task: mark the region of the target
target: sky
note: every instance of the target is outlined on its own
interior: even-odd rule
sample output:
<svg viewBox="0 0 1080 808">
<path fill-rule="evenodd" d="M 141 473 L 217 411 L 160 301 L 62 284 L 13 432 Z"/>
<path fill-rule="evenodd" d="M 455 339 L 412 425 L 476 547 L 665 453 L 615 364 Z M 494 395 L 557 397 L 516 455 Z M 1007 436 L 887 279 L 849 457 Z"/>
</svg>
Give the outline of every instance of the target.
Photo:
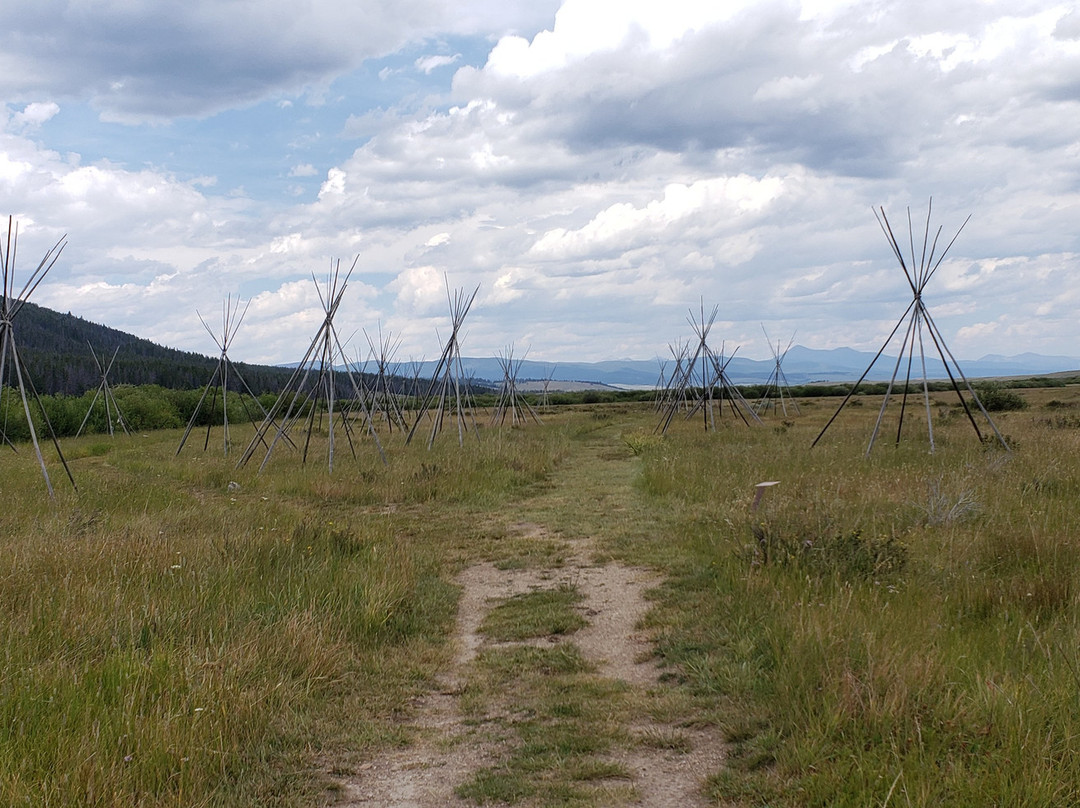
<svg viewBox="0 0 1080 808">
<path fill-rule="evenodd" d="M 60 237 L 67 246 L 30 301 L 181 349 L 216 355 L 233 307 L 230 359 L 263 363 L 298 362 L 320 328 L 332 268 L 346 284 L 333 320 L 349 359 L 364 360 L 374 348 L 401 361 L 437 358 L 450 331 L 450 299 L 479 288 L 461 332 L 463 354 L 555 361 L 665 358 L 717 309 L 710 340 L 749 358 L 769 358 L 771 343 L 877 350 L 912 300 L 911 288 L 873 213 L 882 210 L 917 265 L 926 229 L 954 243 L 923 291 L 923 300 L 957 358 L 1026 352 L 1080 357 L 1076 311 L 1080 306 L 1080 11 L 1069 2 L 995 2 L 584 0 L 38 0 L 7 11 L 0 32 L 0 211 L 19 223 L 16 287 Z"/>
</svg>

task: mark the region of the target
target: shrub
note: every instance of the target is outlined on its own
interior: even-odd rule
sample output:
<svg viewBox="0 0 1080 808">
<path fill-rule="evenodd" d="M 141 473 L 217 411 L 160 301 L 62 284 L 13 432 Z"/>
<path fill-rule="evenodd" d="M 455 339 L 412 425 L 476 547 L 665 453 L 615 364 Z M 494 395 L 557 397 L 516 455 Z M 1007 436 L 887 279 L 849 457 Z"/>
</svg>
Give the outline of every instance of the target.
<svg viewBox="0 0 1080 808">
<path fill-rule="evenodd" d="M 1028 402 L 1020 393 L 1004 388 L 999 382 L 986 382 L 977 386 L 977 393 L 979 400 L 987 411 L 1001 411 L 1022 410 L 1027 408 Z"/>
<path fill-rule="evenodd" d="M 118 386 L 115 391 L 116 400 L 130 427 L 135 430 L 143 430 L 177 428 L 184 425 L 183 419 L 164 389 L 156 385 L 148 385 L 138 387 Z"/>
</svg>

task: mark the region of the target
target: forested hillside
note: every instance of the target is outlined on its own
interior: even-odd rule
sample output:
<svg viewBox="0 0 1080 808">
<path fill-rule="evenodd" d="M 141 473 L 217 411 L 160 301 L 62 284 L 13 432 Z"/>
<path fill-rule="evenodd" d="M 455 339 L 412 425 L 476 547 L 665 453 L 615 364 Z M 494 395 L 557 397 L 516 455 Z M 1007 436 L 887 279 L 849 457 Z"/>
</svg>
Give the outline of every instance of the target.
<svg viewBox="0 0 1080 808">
<path fill-rule="evenodd" d="M 26 302 L 15 319 L 15 332 L 20 355 L 39 393 L 77 395 L 98 386 L 100 375 L 90 351 L 91 345 L 106 364 L 119 346 L 109 377 L 110 384 L 157 385 L 174 389 L 190 389 L 206 385 L 217 363 L 217 358 L 163 347 L 152 342 L 69 314 L 63 314 Z M 256 394 L 279 391 L 293 371 L 287 368 L 235 363 L 244 379 Z"/>
</svg>

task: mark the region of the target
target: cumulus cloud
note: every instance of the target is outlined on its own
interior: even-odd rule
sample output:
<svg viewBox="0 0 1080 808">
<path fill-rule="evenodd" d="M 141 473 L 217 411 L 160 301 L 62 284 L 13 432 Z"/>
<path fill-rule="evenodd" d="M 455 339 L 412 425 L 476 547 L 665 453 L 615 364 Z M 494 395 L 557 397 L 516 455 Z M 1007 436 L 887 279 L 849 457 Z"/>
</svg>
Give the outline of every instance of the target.
<svg viewBox="0 0 1080 808">
<path fill-rule="evenodd" d="M 524 22 L 528 26 L 539 25 L 553 13 L 552 3 L 499 3 L 483 0 L 454 4 L 432 0 L 403 0 L 378 7 L 339 0 L 307 5 L 301 13 L 288 0 L 264 0 L 258 3 L 220 3 L 215 0 L 193 0 L 184 3 L 132 2 L 85 3 L 78 0 L 45 0 L 23 6 L 18 14 L 9 15 L 0 31 L 0 95 L 21 101 L 30 93 L 89 99 L 108 119 L 129 121 L 163 119 L 186 115 L 203 116 L 286 93 L 296 94 L 309 87 L 321 92 L 327 81 L 360 65 L 364 59 L 392 53 L 407 43 L 445 34 L 503 34 Z"/>
<path fill-rule="evenodd" d="M 59 113 L 60 109 L 59 104 L 51 102 L 38 102 L 27 104 L 24 109 L 11 115 L 11 126 L 15 131 L 24 132 L 36 129 Z"/>
<path fill-rule="evenodd" d="M 430 265 L 409 268 L 398 275 L 391 287 L 396 292 L 398 307 L 408 312 L 430 314 L 445 304 L 447 292 L 443 274 L 435 267 Z"/>
<path fill-rule="evenodd" d="M 203 243 L 209 250 L 232 239 L 245 220 L 245 201 L 207 196 L 199 187 L 207 185 L 202 177 L 185 183 L 154 169 L 129 171 L 107 161 L 83 165 L 76 155 L 62 155 L 10 132 L 0 134 L 0 197 L 13 212 L 31 211 L 35 226 L 47 233 L 69 232 L 71 240 L 116 251 L 137 251 L 162 248 L 162 237 L 179 244 Z"/>
<path fill-rule="evenodd" d="M 277 1 L 263 6 L 192 3 L 154 15 L 138 4 L 105 7 L 105 21 L 129 26 L 127 35 L 96 22 L 86 30 L 84 45 L 36 74 L 0 55 L 19 114 L 8 111 L 0 145 L 0 197 L 27 213 L 42 240 L 70 228 L 73 257 L 52 300 L 83 300 L 95 310 L 192 345 L 204 335 L 181 337 L 195 303 L 234 290 L 252 297 L 250 359 L 292 358 L 320 313 L 310 273 L 323 277 L 329 260 L 359 257 L 350 311 L 356 328 L 378 322 L 402 337 L 405 355 L 430 355 L 447 324 L 447 289 L 482 289 L 469 322 L 469 344 L 479 353 L 528 342 L 533 358 L 652 356 L 685 331 L 689 306 L 722 304 L 721 339 L 758 345 L 742 352 L 767 357 L 759 323 L 818 347 L 875 347 L 910 300 L 910 290 L 870 212 L 880 204 L 903 229 L 909 204 L 918 229 L 929 196 L 949 237 L 970 212 L 972 219 L 926 293 L 940 326 L 966 348 L 1004 353 L 1019 339 L 1041 346 L 1072 344 L 1070 281 L 1080 249 L 1075 225 L 1080 207 L 1075 131 L 1080 124 L 1078 23 L 1070 9 L 985 3 L 950 6 L 885 2 L 722 3 L 568 0 L 560 6 L 479 2 L 451 5 L 412 0 L 389 9 L 368 30 L 348 3 L 271 31 Z M 341 112 L 336 136 L 293 138 L 311 151 L 280 156 L 273 173 L 308 179 L 326 170 L 316 196 L 282 202 L 240 195 L 145 164 L 129 168 L 39 144 L 61 117 L 46 104 L 67 94 L 88 98 L 110 116 L 137 119 L 199 115 L 330 84 L 365 57 L 399 51 L 365 90 L 381 94 L 407 80 L 409 96 L 324 99 Z M 42 53 L 57 51 L 75 39 L 66 18 Z M 205 27 L 251 25 L 235 43 Z M 478 40 L 455 41 L 460 34 L 492 36 L 477 59 Z M 152 48 L 168 27 L 176 47 Z M 456 67 L 448 96 L 444 77 Z"/>
<path fill-rule="evenodd" d="M 988 82 L 1013 79 L 1017 63 L 1041 72 L 1061 57 L 1061 46 L 1050 45 L 1056 16 L 1050 12 L 979 21 L 969 15 L 931 14 L 924 19 L 891 4 L 866 15 L 844 5 L 804 13 L 792 4 L 717 5 L 718 10 L 688 14 L 689 4 L 611 4 L 569 2 L 559 11 L 554 28 L 529 41 L 513 36 L 498 42 L 484 68 L 463 68 L 456 76 L 455 89 L 460 97 L 485 97 L 519 113 L 545 117 L 547 131 L 583 149 L 606 143 L 647 145 L 670 150 L 745 149 L 749 158 L 764 163 L 781 157 L 815 167 L 871 176 L 890 173 L 917 156 L 916 144 L 956 112 L 971 110 L 969 133 L 994 124 L 992 108 L 971 107 L 998 94 L 978 92 Z M 606 22 L 595 37 L 594 16 L 601 14 Z"/>
<path fill-rule="evenodd" d="M 422 73 L 429 74 L 434 70 L 450 66 L 461 60 L 461 54 L 456 54 L 452 56 L 442 55 L 431 55 L 418 58 L 415 62 L 416 69 Z"/>
<path fill-rule="evenodd" d="M 322 185 L 319 192 L 319 196 L 320 200 L 327 197 L 343 195 L 346 187 L 347 173 L 339 168 L 332 168 L 328 172 L 326 181 Z"/>
<path fill-rule="evenodd" d="M 758 211 L 780 192 L 782 182 L 776 177 L 759 180 L 744 176 L 701 180 L 690 185 L 674 184 L 665 187 L 663 198 L 652 201 L 642 209 L 626 203 L 618 203 L 605 209 L 580 229 L 573 231 L 560 228 L 545 233 L 534 245 L 531 252 L 536 255 L 559 259 L 591 254 L 597 250 L 614 250 L 620 253 L 643 243 L 669 236 L 681 221 L 706 211 L 716 221 L 729 224 L 728 219 L 747 211 Z M 736 254 L 735 259 L 736 264 L 749 256 Z"/>
</svg>

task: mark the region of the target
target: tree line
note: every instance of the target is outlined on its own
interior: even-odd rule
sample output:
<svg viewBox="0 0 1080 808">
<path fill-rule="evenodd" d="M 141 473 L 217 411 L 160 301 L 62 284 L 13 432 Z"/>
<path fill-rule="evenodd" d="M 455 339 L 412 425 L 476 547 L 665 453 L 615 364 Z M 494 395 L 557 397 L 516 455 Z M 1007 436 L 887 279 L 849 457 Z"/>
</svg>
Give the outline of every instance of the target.
<svg viewBox="0 0 1080 808">
<path fill-rule="evenodd" d="M 168 348 L 115 329 L 25 302 L 20 309 L 16 323 L 17 345 L 28 375 L 39 393 L 75 396 L 96 388 L 102 379 L 90 347 L 106 365 L 115 357 L 108 376 L 111 385 L 153 385 L 179 390 L 198 388 L 206 385 L 219 360 L 205 355 Z M 293 371 L 289 368 L 242 363 L 234 363 L 255 395 L 274 392 L 282 388 Z M 11 378 L 2 380 L 7 384 L 12 384 Z"/>
<path fill-rule="evenodd" d="M 223 424 L 227 405 L 229 423 L 241 423 L 261 419 L 273 406 L 280 395 L 298 395 L 293 393 L 264 392 L 255 397 L 231 389 L 223 400 L 220 388 L 192 387 L 176 389 L 157 384 L 131 385 L 110 385 L 119 413 L 111 409 L 113 431 L 121 431 L 120 419 L 131 432 L 186 427 L 198 409 L 195 425 L 204 427 Z M 95 388 L 76 395 L 61 393 L 40 395 L 40 406 L 30 395 L 30 409 L 36 431 L 43 435 L 46 416 L 58 438 L 74 436 L 82 428 L 84 433 L 104 433 L 109 431 L 104 401 Z M 975 386 L 981 401 L 989 411 L 1026 409 L 1027 403 L 1016 387 L 1065 386 L 1066 380 L 1041 378 L 1000 382 L 980 381 Z M 549 394 L 548 404 L 554 406 L 642 402 L 654 401 L 658 393 L 653 390 L 590 390 Z M 20 393 L 16 387 L 0 386 L 0 436 L 16 442 L 30 439 Z M 794 386 L 785 393 L 794 397 L 842 397 L 850 392 L 851 384 Z M 759 400 L 768 392 L 764 385 L 749 385 L 738 388 L 750 403 Z M 858 394 L 870 396 L 883 394 L 888 386 L 884 382 L 861 385 Z M 477 393 L 471 399 L 477 407 L 491 407 L 498 399 L 492 393 Z M 403 395 L 400 404 L 404 410 L 418 409 L 419 397 Z M 355 402 L 343 398 L 335 406 L 340 411 L 356 410 Z M 932 383 L 931 390 L 939 392 L 951 390 L 949 383 Z M 531 393 L 524 396 L 533 406 L 540 406 L 539 395 Z M 312 404 L 308 394 L 304 392 L 302 414 Z M 908 395 L 920 394 L 921 386 L 912 386 Z M 894 386 L 894 396 L 903 393 Z"/>
</svg>

